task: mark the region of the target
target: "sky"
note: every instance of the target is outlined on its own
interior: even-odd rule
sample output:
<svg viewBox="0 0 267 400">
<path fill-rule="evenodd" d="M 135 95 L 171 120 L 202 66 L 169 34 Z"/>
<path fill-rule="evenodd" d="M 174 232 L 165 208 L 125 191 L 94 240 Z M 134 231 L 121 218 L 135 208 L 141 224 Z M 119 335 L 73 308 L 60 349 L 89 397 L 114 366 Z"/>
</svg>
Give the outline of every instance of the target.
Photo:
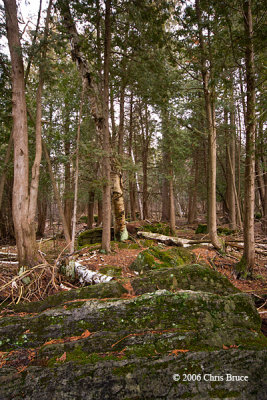
<svg viewBox="0 0 267 400">
<path fill-rule="evenodd" d="M 34 29 L 36 25 L 38 13 L 40 5 L 40 0 L 17 0 L 18 10 L 18 15 L 20 31 L 23 33 L 23 39 L 25 35 L 24 29 L 29 27 L 30 29 Z M 0 37 L 0 50 L 5 53 L 9 55 L 7 43 L 7 39 L 4 37 Z M 42 11 L 46 12 L 48 0 L 42 0 Z M 1 7 L 3 7 L 3 2 L 4 1 L 0 0 Z"/>
</svg>

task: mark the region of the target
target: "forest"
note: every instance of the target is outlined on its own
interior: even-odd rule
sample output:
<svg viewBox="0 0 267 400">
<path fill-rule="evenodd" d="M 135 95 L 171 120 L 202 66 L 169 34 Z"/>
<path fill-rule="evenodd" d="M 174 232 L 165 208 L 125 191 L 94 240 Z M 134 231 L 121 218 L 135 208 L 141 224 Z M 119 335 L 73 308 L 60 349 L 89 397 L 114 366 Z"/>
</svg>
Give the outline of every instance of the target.
<svg viewBox="0 0 267 400">
<path fill-rule="evenodd" d="M 0 340 L 0 399 L 146 399 L 211 398 L 267 399 L 267 352 L 267 196 L 266 69 L 267 5 L 262 0 L 3 0 L 0 6 Z"/>
</svg>

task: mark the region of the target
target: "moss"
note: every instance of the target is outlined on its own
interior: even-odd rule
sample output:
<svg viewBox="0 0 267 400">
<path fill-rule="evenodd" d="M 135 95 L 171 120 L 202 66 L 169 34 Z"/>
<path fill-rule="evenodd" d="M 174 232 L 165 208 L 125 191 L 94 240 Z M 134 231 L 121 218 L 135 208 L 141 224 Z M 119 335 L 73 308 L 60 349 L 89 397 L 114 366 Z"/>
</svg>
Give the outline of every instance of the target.
<svg viewBox="0 0 267 400">
<path fill-rule="evenodd" d="M 141 274 L 153 268 L 154 265 L 155 267 L 156 262 L 154 258 L 149 251 L 150 250 L 146 250 L 140 253 L 139 253 L 136 259 L 129 267 L 130 269 L 138 272 Z"/>
<path fill-rule="evenodd" d="M 122 269 L 121 267 L 113 266 L 108 266 L 110 265 L 103 267 L 100 268 L 99 272 L 106 275 L 114 277 L 120 277 L 122 274 Z"/>
<path fill-rule="evenodd" d="M 207 225 L 205 224 L 199 224 L 195 232 L 197 234 L 204 234 L 208 232 Z"/>
<path fill-rule="evenodd" d="M 178 247 L 175 247 L 171 249 L 165 250 L 160 249 L 158 246 L 153 246 L 139 254 L 134 262 L 130 265 L 130 269 L 139 272 L 139 274 L 143 274 L 149 270 L 167 268 L 184 264 L 195 261 L 195 256 L 193 253 L 186 249 Z"/>
<path fill-rule="evenodd" d="M 221 399 L 230 398 L 236 398 L 240 396 L 240 392 L 236 391 L 229 391 L 225 389 L 217 389 L 208 392 L 211 399 L 212 398 L 217 398 Z"/>
<path fill-rule="evenodd" d="M 236 264 L 235 263 L 234 269 L 238 279 L 240 278 L 247 279 L 251 278 L 252 277 L 252 273 L 248 268 L 248 264 L 246 259 L 243 255 L 240 261 Z"/>
<path fill-rule="evenodd" d="M 218 235 L 227 236 L 234 234 L 237 231 L 228 228 L 226 227 L 218 227 L 217 230 Z"/>
<path fill-rule="evenodd" d="M 119 242 L 118 244 L 118 248 L 123 249 L 139 249 L 140 247 L 141 246 L 137 243 L 127 242 Z"/>
<path fill-rule="evenodd" d="M 143 225 L 142 228 L 142 230 L 147 232 L 156 233 L 169 236 L 170 234 L 170 229 L 169 225 L 162 223 L 158 223 L 154 224 L 148 225 Z"/>
<path fill-rule="evenodd" d="M 50 296 L 46 299 L 42 301 L 27 303 L 21 303 L 12 307 L 16 312 L 39 312 L 44 310 L 50 308 L 61 305 L 68 301 L 78 299 L 103 298 L 116 298 L 120 297 L 128 291 L 119 283 L 114 281 L 113 282 L 103 283 L 98 284 L 84 287 L 79 289 L 61 292 Z"/>
<path fill-rule="evenodd" d="M 235 231 L 230 229 L 226 227 L 218 227 L 217 230 L 218 235 L 225 236 L 231 235 L 235 233 Z M 195 232 L 197 234 L 206 234 L 208 233 L 208 229 L 206 224 L 199 224 Z"/>
<path fill-rule="evenodd" d="M 83 232 L 78 236 L 78 241 L 77 239 L 78 246 L 82 246 L 90 244 L 99 243 L 101 242 L 102 234 L 102 228 L 93 228 L 95 229 L 90 229 Z M 115 229 L 111 228 L 111 239 L 114 240 L 114 230 Z"/>
<path fill-rule="evenodd" d="M 218 272 L 207 267 L 196 264 L 191 264 L 178 267 L 170 267 L 160 270 L 148 272 L 145 277 L 134 278 L 131 283 L 136 294 L 140 294 L 152 292 L 158 289 L 176 290 L 180 289 L 187 290 L 193 290 L 209 292 L 223 295 L 240 292 L 229 280 Z"/>
<path fill-rule="evenodd" d="M 146 247 L 152 247 L 156 242 L 152 240 L 146 239 L 141 239 L 140 242 L 141 246 Z"/>
</svg>

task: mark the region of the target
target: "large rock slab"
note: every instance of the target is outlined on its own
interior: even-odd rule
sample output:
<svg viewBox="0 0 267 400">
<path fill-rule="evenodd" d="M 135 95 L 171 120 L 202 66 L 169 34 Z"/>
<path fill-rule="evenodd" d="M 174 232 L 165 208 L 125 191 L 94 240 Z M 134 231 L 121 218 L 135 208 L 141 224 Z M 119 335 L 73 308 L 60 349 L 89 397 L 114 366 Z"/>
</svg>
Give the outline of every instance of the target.
<svg viewBox="0 0 267 400">
<path fill-rule="evenodd" d="M 267 385 L 266 381 L 267 367 L 267 351 L 256 352 L 256 351 L 221 350 L 212 352 L 189 352 L 184 354 L 137 358 L 130 360 L 102 360 L 89 363 L 78 363 L 74 361 L 62 362 L 52 367 L 32 366 L 22 373 L 18 373 L 15 368 L 7 370 L 3 368 L 0 372 L 0 400 L 59 400 L 63 399 L 104 400 L 157 400 L 164 399 L 169 400 L 186 399 L 207 400 L 215 399 L 266 400 L 267 396 Z M 227 374 L 232 376 L 247 377 L 247 381 L 233 381 L 227 380 Z M 187 374 L 187 378 L 200 377 L 200 381 L 189 380 L 185 381 L 183 374 Z M 177 378 L 177 373 L 181 377 L 179 381 L 173 380 Z M 214 379 L 224 379 L 220 381 Z"/>
<path fill-rule="evenodd" d="M 201 292 L 185 291 L 174 293 L 164 290 L 129 299 L 116 299 L 96 300 L 82 299 L 63 303 L 56 307 L 34 314 L 21 314 L 2 317 L 0 323 L 0 394 L 0 400 L 17 399 L 164 399 L 190 398 L 205 399 L 215 398 L 264 399 L 267 389 L 263 375 L 266 371 L 267 353 L 265 349 L 267 341 L 260 331 L 261 321 L 250 297 L 240 293 L 224 296 Z M 248 381 L 237 382 L 227 381 L 227 374 L 247 376 Z M 211 381 L 205 374 L 223 377 L 223 381 Z M 192 381 L 192 374 L 200 374 L 201 381 Z M 191 374 L 188 381 L 183 380 L 183 374 Z M 177 374 L 181 375 L 181 380 L 177 382 Z"/>
<path fill-rule="evenodd" d="M 145 275 L 133 279 L 131 283 L 134 290 L 137 295 L 149 292 L 152 292 L 158 289 L 166 289 L 174 291 L 177 291 L 181 289 L 196 291 L 200 291 L 213 293 L 221 295 L 225 295 L 240 292 L 227 278 L 218 272 L 208 267 L 196 264 L 190 264 L 175 267 L 163 268 L 148 271 Z"/>
</svg>

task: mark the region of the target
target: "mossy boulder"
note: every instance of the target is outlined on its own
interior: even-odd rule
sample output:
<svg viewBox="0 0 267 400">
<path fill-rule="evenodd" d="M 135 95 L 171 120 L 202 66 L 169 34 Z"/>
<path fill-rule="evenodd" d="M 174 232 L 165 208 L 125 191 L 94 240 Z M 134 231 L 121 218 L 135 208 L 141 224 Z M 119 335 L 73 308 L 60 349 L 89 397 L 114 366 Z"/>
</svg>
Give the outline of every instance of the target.
<svg viewBox="0 0 267 400">
<path fill-rule="evenodd" d="M 226 227 L 218 227 L 217 230 L 218 235 L 225 236 L 231 235 L 235 233 L 235 230 L 230 229 Z M 197 234 L 204 234 L 208 233 L 208 229 L 206 224 L 199 224 L 195 232 Z"/>
<path fill-rule="evenodd" d="M 89 300 L 73 302 L 33 315 L 18 315 L 0 318 L 0 326 L 1 350 L 7 353 L 1 353 L 0 386 L 0 400 L 23 399 L 29 400 L 56 399 L 122 399 L 163 399 L 174 400 L 182 398 L 211 399 L 209 398 L 265 399 L 267 388 L 265 376 L 267 372 L 267 340 L 260 332 L 260 319 L 250 297 L 240 293 L 224 296 L 201 292 L 183 291 L 175 294 L 164 290 L 130 299 L 106 300 Z M 250 377 L 248 382 L 230 382 L 226 380 L 226 374 Z M 204 373 L 223 377 L 223 381 L 213 383 L 204 379 Z M 185 380 L 183 374 L 201 374 L 201 381 Z M 181 377 L 180 381 L 175 380 L 174 374 Z"/>
<path fill-rule="evenodd" d="M 223 296 L 229 294 L 238 293 L 239 291 L 226 277 L 208 267 L 203 266 L 196 264 L 191 264 L 182 266 L 151 271 L 144 276 L 135 278 L 131 281 L 132 286 L 136 294 L 139 295 L 145 293 L 152 292 L 158 289 L 166 289 L 174 291 L 185 290 L 200 291 L 218 294 Z"/>
<path fill-rule="evenodd" d="M 100 267 L 99 272 L 105 275 L 111 276 L 114 277 L 120 277 L 122 274 L 122 268 L 120 267 L 115 266 L 107 265 L 108 266 Z"/>
<path fill-rule="evenodd" d="M 119 298 L 128 291 L 117 281 L 113 281 L 106 283 L 100 283 L 96 285 L 92 285 L 68 291 L 61 292 L 47 297 L 46 300 L 27 303 L 20 303 L 11 307 L 16 312 L 26 312 L 31 313 L 38 312 L 61 305 L 65 302 L 76 300 L 84 299 L 101 298 Z"/>
<path fill-rule="evenodd" d="M 174 348 L 184 348 L 193 350 L 222 348 L 222 345 L 237 345 L 247 348 L 258 348 L 267 343 L 267 339 L 260 333 L 261 320 L 249 295 L 239 293 L 226 296 L 221 296 L 209 293 L 186 291 L 174 293 L 164 290 L 131 299 L 122 299 L 101 301 L 84 299 L 65 303 L 53 309 L 49 309 L 35 315 L 22 315 L 0 318 L 0 352 L 17 348 L 34 348 L 39 347 L 52 340 L 58 342 L 55 348 L 56 352 L 59 343 L 66 341 L 64 348 L 73 348 L 73 343 L 66 338 L 73 337 L 81 337 L 86 330 L 92 334 L 91 340 L 81 341 L 82 348 L 86 353 L 120 351 L 126 347 L 124 354 L 130 356 L 143 349 L 146 356 L 149 347 L 163 354 Z"/>
<path fill-rule="evenodd" d="M 150 224 L 144 225 L 142 226 L 142 230 L 148 232 L 156 233 L 168 236 L 170 235 L 170 228 L 168 224 L 162 223 L 153 223 L 155 224 Z"/>
<path fill-rule="evenodd" d="M 174 247 L 170 249 L 163 250 L 158 247 L 154 246 L 146 250 L 145 250 L 138 255 L 135 261 L 131 264 L 129 268 L 134 271 L 141 275 L 151 270 L 165 268 L 182 265 L 195 261 L 196 257 L 190 250 L 180 247 Z"/>
<path fill-rule="evenodd" d="M 102 228 L 93 228 L 95 229 L 90 229 L 83 232 L 78 236 L 78 241 L 77 239 L 78 245 L 81 247 L 90 244 L 101 243 L 102 237 Z M 111 240 L 114 240 L 114 230 L 115 229 L 111 228 Z"/>
</svg>

